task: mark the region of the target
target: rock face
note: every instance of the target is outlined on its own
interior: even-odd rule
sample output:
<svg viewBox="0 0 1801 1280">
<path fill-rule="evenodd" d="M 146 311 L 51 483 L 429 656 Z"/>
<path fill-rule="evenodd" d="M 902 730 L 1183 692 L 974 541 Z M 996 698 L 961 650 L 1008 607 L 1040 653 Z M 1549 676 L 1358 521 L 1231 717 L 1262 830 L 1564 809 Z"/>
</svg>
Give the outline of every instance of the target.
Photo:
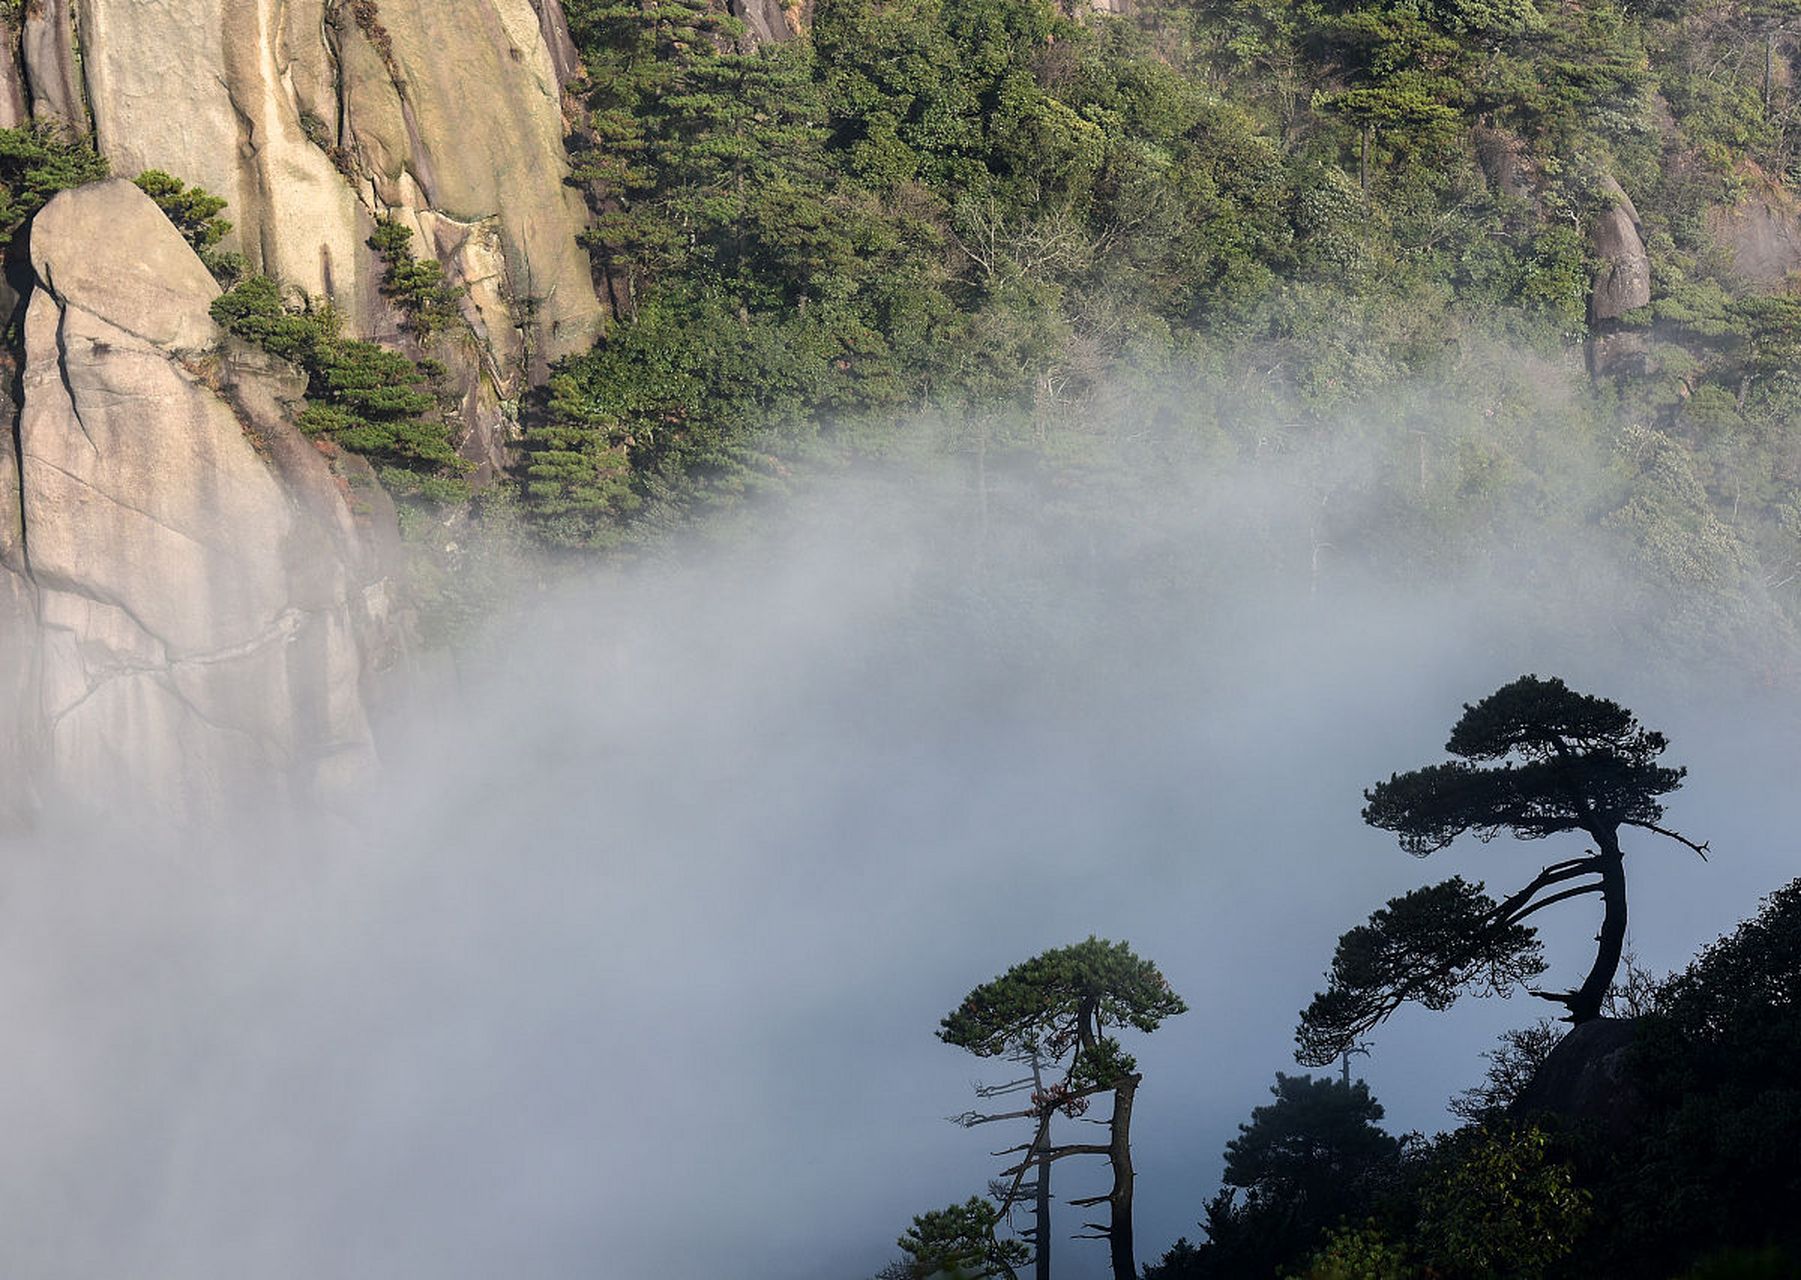
<svg viewBox="0 0 1801 1280">
<path fill-rule="evenodd" d="M 1640 219 L 1634 206 L 1621 188 L 1610 179 L 1607 184 L 1610 204 L 1595 215 L 1590 231 L 1590 247 L 1601 265 L 1592 289 L 1590 304 L 1590 322 L 1597 324 L 1616 319 L 1650 302 L 1650 261 L 1640 230 Z"/>
<path fill-rule="evenodd" d="M 1650 262 L 1636 209 L 1618 183 L 1609 178 L 1604 183 L 1608 204 L 1596 214 L 1589 231 L 1589 247 L 1600 263 L 1589 300 L 1590 337 L 1587 354 L 1592 376 L 1636 372 L 1642 368 L 1648 348 L 1644 336 L 1637 332 L 1621 330 L 1615 322 L 1627 313 L 1649 303 L 1651 296 Z"/>
<path fill-rule="evenodd" d="M 1792 275 L 1801 270 L 1801 205 L 1789 191 L 1758 172 L 1750 172 L 1746 190 L 1733 204 L 1714 207 L 1708 214 L 1708 229 L 1717 243 L 1728 252 L 1735 273 L 1751 285 L 1775 291 L 1786 286 Z"/>
<path fill-rule="evenodd" d="M 751 45 L 785 42 L 794 38 L 801 30 L 802 16 L 799 4 L 784 4 L 782 0 L 729 0 L 728 7 L 730 13 L 744 24 L 746 42 Z"/>
<path fill-rule="evenodd" d="M 567 182 L 563 87 L 579 69 L 558 0 L 84 0 L 75 16 L 67 0 L 36 0 L 27 7 L 18 47 L 34 119 L 94 133 L 98 147 L 122 177 L 157 168 L 226 198 L 237 231 L 230 242 L 257 268 L 334 302 L 360 336 L 391 337 L 396 320 L 378 292 L 382 266 L 366 243 L 377 217 L 395 217 L 415 230 L 414 250 L 435 255 L 468 291 L 466 313 L 481 349 L 476 365 L 494 384 L 488 406 L 512 397 L 552 359 L 590 345 L 602 320 L 589 263 L 577 240 L 588 216 L 582 198 Z M 473 457 L 490 457 L 503 424 L 492 411 L 471 424 Z"/>
<path fill-rule="evenodd" d="M 1635 1037 L 1635 1023 L 1628 1019 L 1598 1018 L 1573 1028 L 1553 1049 L 1511 1107 L 1516 1115 L 1546 1114 L 1599 1125 L 1604 1132 L 1620 1137 L 1631 1133 L 1643 1111 L 1643 1102 L 1626 1074 L 1627 1055 Z"/>
<path fill-rule="evenodd" d="M 1513 133 L 1486 125 L 1477 125 L 1471 133 L 1477 158 L 1491 189 L 1510 198 L 1532 202 L 1536 207 L 1541 197 L 1542 172 L 1524 139 Z"/>
<path fill-rule="evenodd" d="M 133 184 L 115 180 L 61 194 L 39 214 L 32 231 L 33 289 L 26 318 L 22 406 L 13 447 L 0 448 L 0 628 L 10 629 L 0 695 L 8 699 L 3 809 L 24 810 L 42 790 L 147 796 L 166 817 L 189 820 L 216 812 L 234 795 L 312 803 L 355 787 L 375 765 L 365 691 L 398 645 L 372 523 L 352 514 L 347 483 L 289 423 L 301 388 L 296 374 L 253 353 L 231 351 L 207 313 L 218 287 L 179 233 Z"/>
</svg>

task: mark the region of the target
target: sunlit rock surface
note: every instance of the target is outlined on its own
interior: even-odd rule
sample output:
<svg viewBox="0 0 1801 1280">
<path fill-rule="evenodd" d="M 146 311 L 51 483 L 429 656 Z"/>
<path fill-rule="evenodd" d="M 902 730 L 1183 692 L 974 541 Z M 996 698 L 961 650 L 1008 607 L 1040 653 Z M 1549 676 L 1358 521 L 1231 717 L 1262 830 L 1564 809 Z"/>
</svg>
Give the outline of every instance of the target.
<svg viewBox="0 0 1801 1280">
<path fill-rule="evenodd" d="M 8 807 L 17 812 L 46 790 L 100 797 L 125 784 L 173 819 L 207 815 L 232 792 L 313 802 L 354 788 L 372 775 L 374 756 L 364 693 L 375 668 L 392 659 L 398 641 L 371 521 L 352 514 L 350 484 L 288 423 L 302 387 L 293 372 L 257 355 L 228 350 L 207 311 L 219 288 L 175 228 L 132 183 L 116 180 L 60 194 L 35 221 L 17 446 L 0 461 L 0 606 L 12 635 L 0 688 L 20 709 L 3 743 Z"/>
<path fill-rule="evenodd" d="M 588 347 L 600 326 L 601 309 L 578 236 L 587 221 L 583 197 L 568 184 L 563 87 L 578 69 L 558 0 L 160 0 L 85 0 L 73 21 L 65 0 L 30 8 L 19 46 L 34 119 L 94 133 L 98 147 L 122 177 L 157 168 L 227 199 L 236 231 L 225 247 L 241 249 L 253 267 L 334 302 L 360 336 L 392 336 L 398 320 L 379 293 L 382 265 L 366 244 L 377 217 L 394 218 L 415 230 L 415 251 L 437 256 L 468 293 L 466 313 L 480 353 L 468 363 L 494 383 L 486 411 L 470 422 L 472 458 L 495 458 L 506 429 L 495 407 L 561 355 Z"/>
</svg>

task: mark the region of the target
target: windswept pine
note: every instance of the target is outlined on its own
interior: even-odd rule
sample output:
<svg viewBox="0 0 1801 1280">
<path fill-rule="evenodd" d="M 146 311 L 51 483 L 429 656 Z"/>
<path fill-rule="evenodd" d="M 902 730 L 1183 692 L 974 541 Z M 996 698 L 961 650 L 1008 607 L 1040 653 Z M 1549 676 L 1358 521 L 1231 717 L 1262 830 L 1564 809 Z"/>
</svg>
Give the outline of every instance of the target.
<svg viewBox="0 0 1801 1280">
<path fill-rule="evenodd" d="M 1442 1010 L 1467 990 L 1500 993 L 1537 977 L 1544 969 L 1535 927 L 1524 922 L 1547 907 L 1591 894 L 1601 896 L 1604 912 L 1594 963 L 1579 987 L 1531 993 L 1564 1005 L 1573 1024 L 1597 1018 L 1619 965 L 1626 935 L 1627 909 L 1622 827 L 1642 830 L 1677 841 L 1704 857 L 1707 848 L 1663 826 L 1662 797 L 1680 787 L 1685 771 L 1658 763 L 1669 744 L 1662 734 L 1642 727 L 1632 713 L 1613 701 L 1572 691 L 1559 679 L 1527 675 L 1464 710 L 1445 747 L 1456 759 L 1394 776 L 1366 791 L 1365 822 L 1397 834 L 1403 849 L 1423 859 L 1469 832 L 1486 844 L 1504 830 L 1528 842 L 1570 832 L 1586 835 L 1596 848 L 1545 867 L 1521 889 L 1498 901 L 1460 876 L 1401 896 L 1340 939 L 1326 987 L 1304 1011 L 1298 1032 L 1298 1059 L 1313 1066 L 1330 1064 L 1406 1002 Z"/>
</svg>

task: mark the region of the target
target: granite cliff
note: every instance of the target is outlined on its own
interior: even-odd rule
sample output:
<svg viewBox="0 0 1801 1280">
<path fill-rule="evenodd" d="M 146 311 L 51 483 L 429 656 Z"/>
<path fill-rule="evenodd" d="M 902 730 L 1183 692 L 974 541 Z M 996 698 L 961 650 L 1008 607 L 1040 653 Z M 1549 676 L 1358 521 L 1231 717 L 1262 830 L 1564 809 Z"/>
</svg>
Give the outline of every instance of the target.
<svg viewBox="0 0 1801 1280">
<path fill-rule="evenodd" d="M 30 259 L 35 279 L 24 323 L 23 405 L 0 461 L 0 599 L 7 631 L 0 694 L 6 697 L 7 808 L 19 819 L 44 792 L 147 797 L 152 808 L 176 820 L 215 812 L 237 786 L 308 802 L 343 794 L 370 776 L 374 755 L 367 708 L 378 672 L 402 652 L 405 617 L 390 607 L 391 576 L 381 530 L 393 520 L 372 477 L 352 459 L 329 460 L 290 424 L 299 390 L 292 370 L 227 340 L 207 314 L 218 287 L 187 243 L 151 200 L 130 183 L 116 179 L 61 194 L 37 216 Z"/>
<path fill-rule="evenodd" d="M 18 335 L 0 482 L 0 821 L 26 820 L 52 792 L 105 796 L 123 783 L 171 818 L 204 816 L 245 783 L 310 803 L 361 784 L 375 766 L 369 707 L 382 672 L 403 659 L 409 631 L 396 576 L 394 511 L 366 463 L 309 441 L 292 426 L 305 383 L 293 369 L 227 337 L 208 315 L 219 288 L 188 243 L 148 197 L 120 179 L 60 195 L 13 247 L 7 297 Z M 160 169 L 225 198 L 235 230 L 220 248 L 336 309 L 350 335 L 404 346 L 401 317 L 381 291 L 383 264 L 367 243 L 379 219 L 400 222 L 461 290 L 464 331 L 440 347 L 460 410 L 456 439 L 479 484 L 506 461 L 516 400 L 558 356 L 590 346 L 604 320 L 579 236 L 588 217 L 583 195 L 568 182 L 566 87 L 581 69 L 556 0 L 35 0 L 0 28 L 0 126 L 88 137 L 118 176 Z"/>
<path fill-rule="evenodd" d="M 357 336 L 392 337 L 398 320 L 380 293 L 381 265 L 366 243 L 378 217 L 399 220 L 467 292 L 466 313 L 478 350 L 460 374 L 468 389 L 464 452 L 482 464 L 498 462 L 509 430 L 504 407 L 549 360 L 591 344 L 603 317 L 578 238 L 587 216 L 582 196 L 569 183 L 563 88 L 578 66 L 555 0 L 87 0 L 26 5 L 16 46 L 0 62 L 0 115 L 87 133 L 118 175 L 158 169 L 226 198 L 236 229 L 228 244 L 259 270 L 335 303 Z"/>
</svg>

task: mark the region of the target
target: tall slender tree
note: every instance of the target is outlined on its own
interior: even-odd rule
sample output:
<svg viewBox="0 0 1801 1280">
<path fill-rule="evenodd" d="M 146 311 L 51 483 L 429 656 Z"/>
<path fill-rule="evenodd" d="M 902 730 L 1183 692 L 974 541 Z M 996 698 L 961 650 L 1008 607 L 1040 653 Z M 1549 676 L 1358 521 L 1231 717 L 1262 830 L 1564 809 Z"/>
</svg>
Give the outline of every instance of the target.
<svg viewBox="0 0 1801 1280">
<path fill-rule="evenodd" d="M 1570 690 L 1561 680 L 1527 675 L 1464 710 L 1445 748 L 1456 759 L 1394 776 L 1366 792 L 1365 822 L 1396 833 L 1404 850 L 1422 858 L 1444 848 L 1467 832 L 1486 842 L 1505 830 L 1526 841 L 1579 832 L 1596 846 L 1580 856 L 1551 864 L 1517 892 L 1497 902 L 1478 884 L 1458 877 L 1399 896 L 1340 939 L 1324 990 L 1301 1015 L 1297 1057 L 1307 1064 L 1324 1066 L 1410 1000 L 1441 1010 L 1467 990 L 1507 991 L 1545 971 L 1536 929 L 1525 921 L 1548 906 L 1590 893 L 1602 897 L 1603 917 L 1594 961 L 1583 983 L 1568 991 L 1532 990 L 1532 994 L 1564 1005 L 1573 1024 L 1598 1017 L 1622 955 L 1628 918 L 1621 828 L 1636 828 L 1676 840 L 1704 857 L 1707 848 L 1664 826 L 1661 797 L 1679 788 L 1686 770 L 1659 764 L 1668 741 L 1615 702 Z"/>
<path fill-rule="evenodd" d="M 1001 1175 L 1014 1181 L 1001 1199 L 1001 1212 L 1010 1207 L 1029 1171 L 1043 1177 L 1054 1161 L 1076 1155 L 1100 1155 L 1108 1160 L 1114 1180 L 1107 1194 L 1071 1200 L 1076 1207 L 1109 1204 L 1108 1223 L 1086 1223 L 1090 1238 L 1108 1241 L 1114 1280 L 1136 1280 L 1132 1217 L 1134 1173 L 1130 1154 L 1130 1128 L 1133 1104 L 1142 1076 L 1110 1030 L 1129 1026 L 1148 1033 L 1187 1007 L 1154 965 L 1137 957 L 1127 945 L 1091 938 L 1082 943 L 1045 952 L 970 992 L 960 1006 L 942 1020 L 938 1037 L 986 1058 L 1032 1051 L 1061 1069 L 1061 1076 L 1034 1094 L 1029 1113 L 1038 1121 L 1034 1140 L 1003 1153 L 1023 1157 Z M 1106 1092 L 1114 1097 L 1107 1144 L 1052 1144 L 1048 1137 L 1051 1118 L 1057 1111 L 1078 1116 L 1093 1096 Z"/>
<path fill-rule="evenodd" d="M 1049 1117 L 1038 1104 L 1045 1096 L 1046 1084 L 1043 1058 L 1038 1050 L 1030 1047 L 1007 1056 L 1030 1073 L 998 1084 L 975 1085 L 976 1096 L 985 1100 L 1028 1094 L 1030 1106 L 1005 1112 L 967 1111 L 951 1119 L 966 1128 L 1013 1120 L 1033 1121 L 1033 1139 L 1027 1144 L 1026 1161 L 1033 1164 L 1036 1171 L 1029 1177 L 1020 1174 L 1011 1184 L 1002 1178 L 990 1191 L 1009 1206 L 1031 1196 L 1033 1225 L 1019 1235 L 1031 1247 L 1035 1280 L 1051 1280 L 1051 1177 Z"/>
</svg>

